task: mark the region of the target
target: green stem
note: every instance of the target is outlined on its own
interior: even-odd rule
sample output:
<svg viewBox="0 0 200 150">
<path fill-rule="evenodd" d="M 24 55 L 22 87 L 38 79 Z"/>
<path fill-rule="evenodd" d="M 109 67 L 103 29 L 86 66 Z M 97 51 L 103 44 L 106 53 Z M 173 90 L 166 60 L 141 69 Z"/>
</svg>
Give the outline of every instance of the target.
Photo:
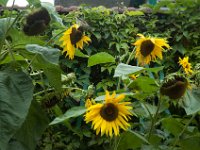
<svg viewBox="0 0 200 150">
<path fill-rule="evenodd" d="M 33 97 L 35 97 L 39 95 L 43 94 L 47 92 L 55 90 L 53 88 L 49 88 L 51 89 L 43 90 L 34 94 L 33 93 Z"/>
<path fill-rule="evenodd" d="M 121 137 L 120 135 L 118 142 L 116 136 L 115 138 L 116 140 L 115 141 L 114 150 L 117 150 L 120 142 L 121 141 Z"/>
<path fill-rule="evenodd" d="M 150 111 L 146 105 L 145 103 L 141 102 L 147 110 L 152 121 L 153 117 Z"/>
<path fill-rule="evenodd" d="M 134 53 L 136 48 L 134 46 L 134 48 L 129 57 L 126 63 L 126 64 L 130 64 L 129 63 Z"/>
<path fill-rule="evenodd" d="M 152 119 L 150 130 L 148 136 L 148 140 L 149 140 L 151 136 L 154 129 L 155 125 L 159 112 L 159 111 L 161 104 L 161 97 L 160 95 L 160 100 L 159 98 L 157 109 L 155 114 L 153 118 Z"/>
<path fill-rule="evenodd" d="M 22 13 L 20 12 L 14 20 L 10 26 L 10 22 L 12 14 L 12 12 L 10 17 L 7 25 L 8 27 L 4 35 L 3 36 L 2 40 L 0 42 L 0 53 L 1 51 L 1 50 L 4 44 L 2 43 L 4 43 L 8 33 L 17 20 L 18 20 Z M 12 5 L 12 9 L 11 10 L 13 9 L 14 4 L 15 0 L 14 0 Z"/>
<path fill-rule="evenodd" d="M 8 41 L 6 39 L 5 42 L 8 48 L 9 53 L 11 57 L 12 61 L 16 62 L 14 55 L 11 49 L 11 47 Z"/>
<path fill-rule="evenodd" d="M 27 71 L 37 56 L 38 54 L 37 52 L 33 57 L 30 62 L 26 68 Z"/>
<path fill-rule="evenodd" d="M 197 113 L 193 114 L 189 121 L 188 120 L 187 125 L 186 123 L 183 129 L 178 136 L 177 136 L 173 145 L 173 148 L 174 150 L 177 143 L 179 140 L 179 139 L 183 134 L 189 125 L 192 121 L 196 115 L 196 114 Z"/>
<path fill-rule="evenodd" d="M 117 139 L 118 138 L 114 137 L 114 149 L 112 150 L 117 150 L 117 145 L 116 147 L 117 143 Z"/>
<path fill-rule="evenodd" d="M 54 36 L 48 41 L 47 42 L 44 46 L 48 46 L 53 40 L 61 34 L 67 30 L 64 30 L 60 32 Z"/>
<path fill-rule="evenodd" d="M 56 104 L 53 108 L 55 115 L 58 117 L 62 115 L 63 115 L 63 113 L 59 106 L 57 105 Z M 67 120 L 63 122 L 66 127 L 71 130 L 74 131 L 73 128 L 72 128 L 70 123 L 67 121 Z"/>
<path fill-rule="evenodd" d="M 126 64 L 130 64 L 129 63 L 135 51 L 135 48 L 134 48 L 131 53 L 126 63 Z M 117 90 L 121 89 L 120 88 L 120 85 L 122 80 L 120 76 L 117 86 Z"/>
</svg>

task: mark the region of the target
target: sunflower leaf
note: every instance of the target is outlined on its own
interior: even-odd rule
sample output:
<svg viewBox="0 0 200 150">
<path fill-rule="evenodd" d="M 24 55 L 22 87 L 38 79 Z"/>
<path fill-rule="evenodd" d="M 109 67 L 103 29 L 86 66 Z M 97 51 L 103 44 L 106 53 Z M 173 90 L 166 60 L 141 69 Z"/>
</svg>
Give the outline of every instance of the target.
<svg viewBox="0 0 200 150">
<path fill-rule="evenodd" d="M 75 49 L 75 56 L 81 57 L 84 58 L 88 58 L 90 56 L 83 54 L 85 53 L 82 53 L 79 49 Z"/>
<path fill-rule="evenodd" d="M 21 127 L 17 132 L 12 138 L 9 142 L 8 148 L 6 149 L 11 150 L 21 150 L 26 149 L 31 150 L 35 150 L 36 145 L 42 134 L 47 127 L 49 122 L 47 117 L 41 106 L 40 107 L 39 103 L 33 100 L 29 110 L 29 112 L 26 118 L 26 119 Z M 39 122 L 39 126 L 37 126 L 38 124 Z M 18 146 L 21 146 L 19 148 Z M 21 147 L 23 147 L 25 148 L 21 148 Z M 31 133 L 31 137 L 30 135 Z"/>
<path fill-rule="evenodd" d="M 146 138 L 140 134 L 132 130 L 128 130 L 128 131 L 136 136 L 146 143 L 150 144 Z"/>
<path fill-rule="evenodd" d="M 121 77 L 127 75 L 132 74 L 145 69 L 146 68 L 141 67 L 128 65 L 123 63 L 120 63 L 116 68 L 115 70 L 114 77 Z"/>
<path fill-rule="evenodd" d="M 85 113 L 86 112 L 86 108 L 83 106 L 76 106 L 78 107 L 74 107 L 68 110 L 62 115 L 60 116 L 55 118 L 50 124 L 51 125 L 52 125 L 64 122 L 64 121 L 73 117 L 76 117 L 81 115 Z"/>
<path fill-rule="evenodd" d="M 200 104 L 200 92 L 199 92 L 200 90 L 198 89 L 194 89 L 191 91 L 187 90 L 185 96 L 184 95 L 183 107 L 185 110 L 188 116 L 189 115 L 193 114 L 195 113 L 199 111 L 200 111 L 200 106 L 199 108 Z"/>
<path fill-rule="evenodd" d="M 0 145 L 0 149 L 2 150 L 6 149 L 8 142 L 15 133 L 22 125 L 28 113 L 29 108 L 33 97 L 33 87 L 31 79 L 23 72 L 21 71 L 16 71 L 12 69 L 7 69 L 9 70 L 4 70 L 0 72 L 0 124 L 0 138 L 1 136 Z"/>
<path fill-rule="evenodd" d="M 1 45 L 3 41 L 2 41 L 6 33 L 10 26 L 14 21 L 16 19 L 12 18 L 1 18 L 0 21 L 0 40 L 1 44 L 0 42 Z"/>
<path fill-rule="evenodd" d="M 42 69 L 47 77 L 50 85 L 56 89 L 56 90 L 60 90 L 61 88 L 61 70 L 57 64 L 59 55 L 59 51 L 56 49 L 49 48 L 40 46 L 35 44 L 28 44 L 30 45 L 26 45 L 27 51 L 24 50 L 20 51 L 20 54 L 31 61 L 31 65 L 36 69 Z"/>
<path fill-rule="evenodd" d="M 7 4 L 8 0 L 0 0 L 0 5 L 6 6 L 5 5 Z"/>
<path fill-rule="evenodd" d="M 106 63 L 115 62 L 115 58 L 111 55 L 105 52 L 102 52 L 98 53 L 89 57 L 88 62 L 88 67 L 89 67 L 99 64 Z"/>
<path fill-rule="evenodd" d="M 151 71 L 149 72 L 157 73 L 162 70 L 163 70 L 164 66 L 160 66 L 160 67 L 149 68 L 145 68 L 146 71 Z"/>
<path fill-rule="evenodd" d="M 45 47 L 35 44 L 29 44 L 25 46 L 27 47 L 26 48 L 29 52 L 37 54 L 41 54 L 42 57 L 48 61 L 55 64 L 58 64 L 59 56 L 60 56 L 60 52 L 59 50 L 55 48 Z"/>
<path fill-rule="evenodd" d="M 120 137 L 120 138 L 117 150 L 123 150 L 132 149 L 136 149 L 140 148 L 143 144 L 144 143 L 146 143 L 146 139 L 144 142 L 144 139 L 140 138 L 137 133 L 137 136 L 134 131 L 133 133 L 131 132 L 125 132 L 121 134 Z"/>
</svg>

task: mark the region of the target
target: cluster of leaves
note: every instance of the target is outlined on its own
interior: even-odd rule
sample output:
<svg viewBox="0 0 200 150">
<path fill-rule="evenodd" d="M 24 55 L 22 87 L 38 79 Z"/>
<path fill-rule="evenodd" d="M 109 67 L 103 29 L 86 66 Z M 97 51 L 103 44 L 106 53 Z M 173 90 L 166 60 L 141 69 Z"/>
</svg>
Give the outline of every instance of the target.
<svg viewBox="0 0 200 150">
<path fill-rule="evenodd" d="M 188 55 L 192 58 L 193 65 L 199 61 L 199 46 L 200 32 L 198 32 L 199 23 L 199 15 L 197 11 L 200 7 L 200 1 L 184 0 L 177 0 L 175 4 L 168 1 L 162 1 L 152 8 L 153 13 L 145 13 L 142 11 L 125 11 L 122 14 L 102 7 L 93 8 L 83 7 L 66 15 L 58 15 L 53 6 L 47 3 L 41 3 L 38 1 L 28 0 L 31 8 L 26 10 L 10 11 L 4 10 L 0 18 L 0 126 L 0 149 L 5 150 L 13 150 L 17 149 L 28 150 L 40 149 L 67 149 L 71 150 L 80 149 L 103 149 L 116 149 L 120 150 L 129 149 L 170 149 L 175 148 L 190 149 L 198 149 L 200 141 L 199 116 L 200 104 L 199 99 L 200 95 L 199 91 L 195 89 L 191 92 L 187 92 L 184 100 L 177 102 L 173 102 L 164 96 L 161 103 L 158 97 L 159 85 L 164 75 L 178 70 L 177 60 L 179 56 Z M 130 100 L 134 107 L 130 130 L 124 133 L 115 139 L 110 139 L 96 135 L 84 121 L 82 116 L 85 112 L 84 101 L 88 98 L 93 98 L 97 101 L 103 100 L 102 92 L 106 89 L 112 91 L 117 89 L 119 93 L 123 92 L 127 95 L 125 100 Z M 135 42 L 137 33 L 150 34 L 156 36 L 168 38 L 173 51 L 166 54 L 165 59 L 151 64 L 150 68 L 136 66 L 136 61 L 131 57 L 130 62 L 126 60 L 131 56 L 134 46 L 131 44 Z M 76 50 L 75 59 L 71 60 L 62 55 L 59 40 L 60 34 L 74 23 L 82 24 L 93 42 L 86 46 L 83 51 Z M 48 29 L 40 35 L 31 37 L 24 34 L 22 30 L 26 13 L 41 6 L 47 9 L 52 19 Z M 130 74 L 141 75 L 134 81 L 129 78 Z M 1 5 L 6 4 L 7 0 L 2 0 Z M 169 9 L 162 12 L 162 6 Z M 40 136 L 43 139 L 38 143 Z M 191 119 L 189 115 L 193 115 Z"/>
</svg>

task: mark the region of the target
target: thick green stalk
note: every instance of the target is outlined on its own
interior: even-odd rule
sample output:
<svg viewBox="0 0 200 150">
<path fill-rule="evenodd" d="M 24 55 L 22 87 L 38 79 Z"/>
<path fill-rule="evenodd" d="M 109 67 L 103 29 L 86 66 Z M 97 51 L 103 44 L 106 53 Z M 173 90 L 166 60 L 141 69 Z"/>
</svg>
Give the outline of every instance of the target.
<svg viewBox="0 0 200 150">
<path fill-rule="evenodd" d="M 159 111 L 161 104 L 161 100 L 162 100 L 160 95 L 160 99 L 159 99 L 157 108 L 156 112 L 154 116 L 151 120 L 152 120 L 151 125 L 148 136 L 148 140 L 149 140 L 155 127 L 155 123 L 156 123 L 158 117 Z"/>
</svg>

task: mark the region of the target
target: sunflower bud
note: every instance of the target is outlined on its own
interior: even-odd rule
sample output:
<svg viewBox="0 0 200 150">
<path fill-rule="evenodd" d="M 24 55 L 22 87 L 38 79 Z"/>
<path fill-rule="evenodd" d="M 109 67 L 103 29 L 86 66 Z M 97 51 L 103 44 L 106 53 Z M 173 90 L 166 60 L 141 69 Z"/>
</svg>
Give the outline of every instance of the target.
<svg viewBox="0 0 200 150">
<path fill-rule="evenodd" d="M 186 90 L 188 86 L 188 82 L 186 78 L 182 76 L 175 75 L 170 78 L 166 79 L 165 79 L 160 89 L 160 93 L 167 96 L 171 99 L 178 99 L 182 97 L 185 93 Z"/>
</svg>

